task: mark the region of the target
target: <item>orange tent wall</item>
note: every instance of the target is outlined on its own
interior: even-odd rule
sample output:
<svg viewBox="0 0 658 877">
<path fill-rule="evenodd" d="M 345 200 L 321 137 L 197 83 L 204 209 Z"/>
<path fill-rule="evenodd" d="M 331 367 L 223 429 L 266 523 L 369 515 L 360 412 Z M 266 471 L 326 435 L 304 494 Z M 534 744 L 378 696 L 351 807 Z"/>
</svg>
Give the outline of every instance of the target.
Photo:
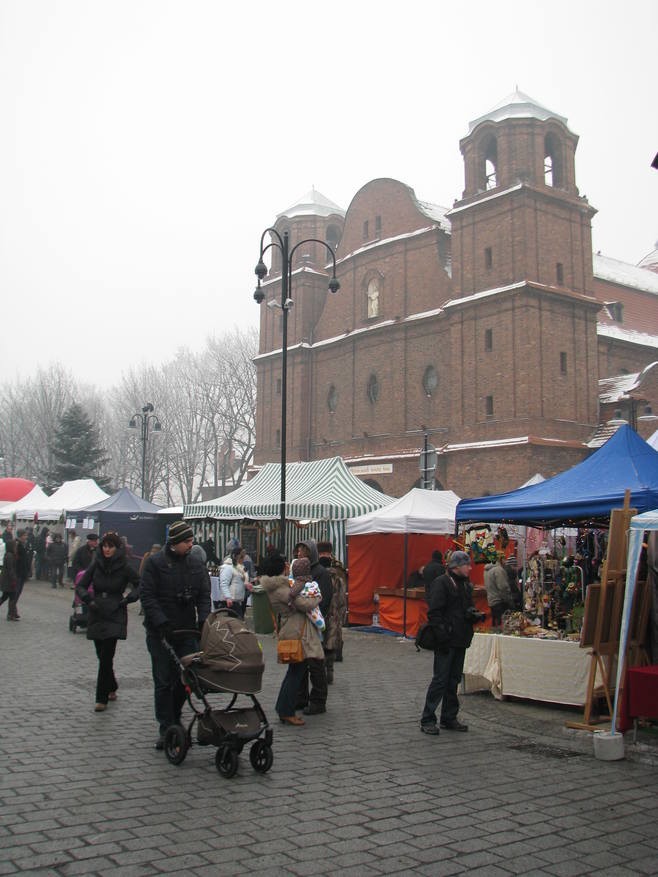
<svg viewBox="0 0 658 877">
<path fill-rule="evenodd" d="M 404 547 L 405 533 L 390 534 L 367 534 L 348 536 L 347 541 L 349 581 L 349 609 L 348 620 L 350 624 L 370 625 L 375 611 L 374 592 L 380 588 L 404 588 Z M 444 553 L 455 548 L 453 536 L 440 534 L 412 534 L 407 534 L 407 576 L 430 561 L 432 550 L 438 549 Z"/>
</svg>

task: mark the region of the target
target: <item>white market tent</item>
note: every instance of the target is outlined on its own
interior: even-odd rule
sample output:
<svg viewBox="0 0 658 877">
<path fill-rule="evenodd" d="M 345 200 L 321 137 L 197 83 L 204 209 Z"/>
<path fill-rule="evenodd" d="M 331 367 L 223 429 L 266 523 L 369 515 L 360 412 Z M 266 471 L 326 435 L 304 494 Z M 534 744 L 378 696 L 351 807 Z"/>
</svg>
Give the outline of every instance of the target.
<svg viewBox="0 0 658 877">
<path fill-rule="evenodd" d="M 346 525 L 346 535 L 351 535 L 375 533 L 453 533 L 455 528 L 455 510 L 460 498 L 452 491 L 435 491 L 413 488 L 407 494 L 385 506 L 368 514 L 349 520 Z"/>
<path fill-rule="evenodd" d="M 637 575 L 641 553 L 644 532 L 658 530 L 658 509 L 636 515 L 631 518 L 627 558 L 627 567 L 625 591 L 620 634 L 614 707 L 612 715 L 612 722 L 611 731 L 615 734 L 618 702 L 622 680 L 622 675 L 625 671 L 625 660 L 621 659 L 626 656 L 629 633 L 630 619 L 636 585 Z"/>
<path fill-rule="evenodd" d="M 39 519 L 56 520 L 68 510 L 82 509 L 108 498 L 110 496 L 100 488 L 93 479 L 80 479 L 63 483 L 47 500 L 43 508 L 43 515 L 39 512 Z"/>
<path fill-rule="evenodd" d="M 371 512 L 392 502 L 392 498 L 372 488 L 353 474 L 339 456 L 315 461 L 287 463 L 286 468 L 286 516 L 287 522 L 286 547 L 295 543 L 299 534 L 293 531 L 297 522 L 306 521 L 321 522 L 327 539 L 332 541 L 336 555 L 342 559 L 345 536 L 345 520 Z M 183 513 L 185 519 L 213 519 L 219 521 L 237 521 L 245 519 L 277 523 L 280 513 L 280 464 L 269 463 L 251 480 L 226 496 L 201 503 L 184 505 Z"/>
<path fill-rule="evenodd" d="M 19 519 L 33 519 L 36 512 L 40 518 L 44 514 L 49 498 L 39 485 L 35 485 L 30 492 L 20 499 L 14 502 L 8 503 L 0 507 L 0 516 L 4 518 L 8 518 L 15 515 Z"/>
<path fill-rule="evenodd" d="M 401 618 L 396 618 L 390 613 L 385 626 L 407 635 L 407 586 L 410 570 L 416 570 L 427 562 L 435 549 L 446 550 L 453 547 L 453 536 L 455 532 L 455 511 L 460 498 L 452 491 L 433 491 L 414 488 L 406 494 L 384 507 L 369 514 L 347 521 L 349 580 L 349 621 L 355 624 L 369 624 L 376 609 L 373 592 L 379 587 L 404 589 Z"/>
</svg>

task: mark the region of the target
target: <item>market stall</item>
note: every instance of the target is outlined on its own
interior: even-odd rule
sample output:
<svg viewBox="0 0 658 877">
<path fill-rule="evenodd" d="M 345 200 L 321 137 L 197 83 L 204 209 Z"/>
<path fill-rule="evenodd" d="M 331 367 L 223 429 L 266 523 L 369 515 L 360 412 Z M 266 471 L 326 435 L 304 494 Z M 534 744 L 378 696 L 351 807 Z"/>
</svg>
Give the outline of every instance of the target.
<svg viewBox="0 0 658 877">
<path fill-rule="evenodd" d="M 402 497 L 377 511 L 348 521 L 346 527 L 348 546 L 349 588 L 349 623 L 369 625 L 377 615 L 379 624 L 387 629 L 406 635 L 414 636 L 420 624 L 426 620 L 426 606 L 423 588 L 408 588 L 410 574 L 429 561 L 433 550 L 437 549 L 443 552 L 454 549 L 455 511 L 459 498 L 453 491 L 431 491 L 414 488 Z"/>
<path fill-rule="evenodd" d="M 288 463 L 286 467 L 286 519 L 285 548 L 289 556 L 297 542 L 309 538 L 332 541 L 337 559 L 345 561 L 345 524 L 347 520 L 373 511 L 391 503 L 394 499 L 372 488 L 352 474 L 340 456 L 316 461 Z M 255 563 L 267 545 L 279 542 L 281 464 L 268 463 L 256 476 L 241 487 L 225 496 L 205 502 L 185 505 L 182 516 L 192 522 L 201 542 L 211 533 L 220 553 L 224 552 L 230 539 L 235 538 L 247 549 Z"/>
<path fill-rule="evenodd" d="M 517 625 L 516 636 L 491 637 L 467 657 L 468 675 L 483 676 L 494 689 L 505 694 L 576 704 L 588 703 L 588 715 L 597 678 L 613 661 L 612 651 L 602 659 L 593 647 L 594 660 L 584 648 L 579 649 L 569 640 L 578 639 L 579 625 L 583 619 L 583 597 L 588 591 L 588 582 L 579 581 L 579 573 L 552 558 L 539 556 L 537 576 L 525 585 L 524 611 L 507 621 Z M 464 500 L 457 505 L 457 522 L 486 521 L 544 527 L 586 525 L 590 537 L 595 524 L 605 529 L 614 510 L 613 517 L 630 506 L 644 511 L 658 506 L 658 454 L 628 426 L 623 426 L 598 450 L 577 466 L 541 483 L 504 494 Z M 606 697 L 610 689 L 610 679 L 604 678 Z M 610 648 L 617 649 L 616 638 L 610 637 Z M 541 639 L 527 635 L 534 628 Z M 628 573 L 634 561 L 631 548 Z M 625 599 L 633 601 L 628 586 Z M 610 569 L 626 568 L 613 565 Z M 590 645 L 587 639 L 581 645 Z"/>
<path fill-rule="evenodd" d="M 73 525 L 68 529 L 76 529 L 81 536 L 86 532 L 116 530 L 121 536 L 125 536 L 135 556 L 141 557 L 155 543 L 164 544 L 165 530 L 165 521 L 158 514 L 160 507 L 143 499 L 124 486 L 110 497 L 79 509 L 68 509 L 69 522 Z"/>
</svg>

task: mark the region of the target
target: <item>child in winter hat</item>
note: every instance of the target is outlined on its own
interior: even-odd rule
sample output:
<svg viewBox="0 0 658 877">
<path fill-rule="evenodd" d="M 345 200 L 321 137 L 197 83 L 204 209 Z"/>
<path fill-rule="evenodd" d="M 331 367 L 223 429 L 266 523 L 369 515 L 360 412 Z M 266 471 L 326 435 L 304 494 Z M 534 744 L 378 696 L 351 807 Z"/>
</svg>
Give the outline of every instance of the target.
<svg viewBox="0 0 658 877">
<path fill-rule="evenodd" d="M 305 557 L 296 558 L 292 563 L 291 568 L 291 592 L 288 605 L 292 605 L 295 597 L 299 595 L 314 597 L 321 597 L 321 592 L 318 583 L 312 579 L 309 559 Z M 320 632 L 324 631 L 326 626 L 324 618 L 318 606 L 317 607 L 307 613 L 310 620 Z"/>
</svg>

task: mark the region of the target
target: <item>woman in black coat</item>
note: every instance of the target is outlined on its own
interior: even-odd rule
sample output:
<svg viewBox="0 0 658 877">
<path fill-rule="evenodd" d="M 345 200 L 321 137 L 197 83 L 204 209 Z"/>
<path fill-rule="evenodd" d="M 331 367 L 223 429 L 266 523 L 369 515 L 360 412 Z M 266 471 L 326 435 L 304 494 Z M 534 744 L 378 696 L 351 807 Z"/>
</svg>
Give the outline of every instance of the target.
<svg viewBox="0 0 658 877">
<path fill-rule="evenodd" d="M 76 587 L 77 596 L 88 606 L 87 638 L 93 640 L 99 663 L 97 679 L 95 712 L 105 711 L 109 700 L 116 700 L 118 685 L 114 674 L 113 661 L 118 640 L 127 638 L 127 604 L 139 600 L 139 575 L 127 562 L 123 542 L 116 533 L 110 532 L 104 535 L 91 563 Z"/>
</svg>

